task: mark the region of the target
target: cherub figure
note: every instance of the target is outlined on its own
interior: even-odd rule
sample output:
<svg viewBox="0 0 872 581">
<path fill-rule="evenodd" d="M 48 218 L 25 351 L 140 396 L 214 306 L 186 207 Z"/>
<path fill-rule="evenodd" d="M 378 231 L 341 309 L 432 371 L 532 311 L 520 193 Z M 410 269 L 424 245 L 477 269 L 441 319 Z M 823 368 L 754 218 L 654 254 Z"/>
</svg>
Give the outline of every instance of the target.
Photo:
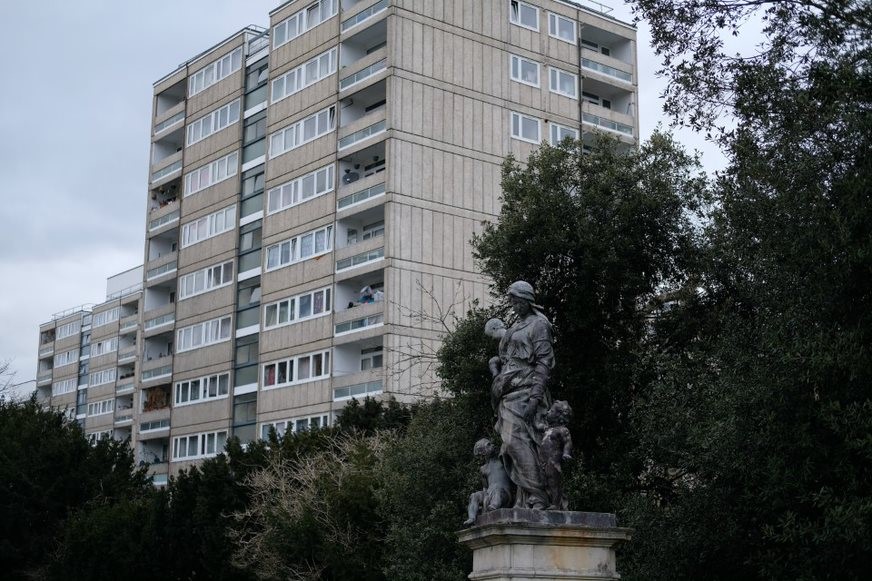
<svg viewBox="0 0 872 581">
<path fill-rule="evenodd" d="M 482 480 L 482 489 L 471 494 L 469 499 L 468 512 L 468 518 L 463 524 L 472 525 L 480 512 L 487 512 L 508 506 L 511 500 L 510 485 L 510 480 L 501 461 L 498 457 L 496 448 L 488 438 L 482 438 L 475 443 L 473 452 L 476 457 L 485 461 L 479 470 Z"/>
<path fill-rule="evenodd" d="M 562 471 L 562 462 L 572 459 L 572 444 L 570 432 L 567 425 L 572 414 L 571 408 L 567 402 L 558 400 L 553 403 L 545 416 L 545 423 L 539 426 L 544 432 L 541 448 L 541 459 L 548 492 L 551 502 L 547 510 L 568 510 L 568 504 L 563 494 Z"/>
</svg>

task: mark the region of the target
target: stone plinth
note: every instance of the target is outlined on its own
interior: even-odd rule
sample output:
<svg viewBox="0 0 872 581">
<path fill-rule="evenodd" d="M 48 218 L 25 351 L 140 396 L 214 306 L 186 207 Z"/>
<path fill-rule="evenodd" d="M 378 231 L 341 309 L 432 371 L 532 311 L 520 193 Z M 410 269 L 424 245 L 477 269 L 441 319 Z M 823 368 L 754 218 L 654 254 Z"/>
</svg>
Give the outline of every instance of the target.
<svg viewBox="0 0 872 581">
<path fill-rule="evenodd" d="M 524 509 L 501 509 L 478 516 L 473 527 L 458 532 L 459 541 L 473 550 L 473 570 L 468 578 L 472 580 L 504 581 L 579 580 L 616 580 L 621 578 L 616 571 L 615 547 L 619 543 L 630 539 L 631 529 L 617 527 L 614 514 L 561 511 L 536 511 Z"/>
</svg>

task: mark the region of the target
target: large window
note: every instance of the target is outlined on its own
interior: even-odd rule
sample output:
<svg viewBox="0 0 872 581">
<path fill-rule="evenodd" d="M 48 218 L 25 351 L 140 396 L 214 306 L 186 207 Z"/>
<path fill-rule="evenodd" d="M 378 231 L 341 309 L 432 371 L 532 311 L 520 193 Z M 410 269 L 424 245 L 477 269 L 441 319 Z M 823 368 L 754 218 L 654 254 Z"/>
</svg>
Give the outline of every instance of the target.
<svg viewBox="0 0 872 581">
<path fill-rule="evenodd" d="M 113 337 L 105 340 L 95 342 L 91 347 L 91 356 L 95 357 L 117 351 L 118 341 L 117 337 Z"/>
<path fill-rule="evenodd" d="M 185 175 L 184 194 L 186 196 L 193 194 L 236 175 L 238 170 L 238 151 L 214 161 Z"/>
<path fill-rule="evenodd" d="M 61 326 L 57 328 L 56 335 L 56 341 L 73 335 L 79 332 L 81 325 L 81 321 L 74 321 Z"/>
<path fill-rule="evenodd" d="M 77 389 L 77 380 L 74 378 L 72 378 L 53 383 L 52 388 L 52 396 L 57 396 L 72 392 Z"/>
<path fill-rule="evenodd" d="M 307 233 L 303 234 L 267 248 L 267 255 L 266 270 L 272 270 L 282 267 L 319 255 L 324 254 L 332 250 L 333 226 L 329 225 Z"/>
<path fill-rule="evenodd" d="M 578 139 L 579 133 L 578 129 L 571 128 L 566 126 L 555 123 L 550 123 L 550 140 L 553 145 L 558 145 L 561 141 L 567 137 L 574 139 Z"/>
<path fill-rule="evenodd" d="M 225 105 L 201 118 L 194 121 L 187 127 L 187 145 L 191 145 L 239 121 L 241 104 L 239 98 L 229 104 Z"/>
<path fill-rule="evenodd" d="M 189 79 L 189 88 L 188 93 L 189 97 L 194 95 L 202 91 L 240 69 L 242 61 L 242 49 L 241 47 L 208 65 L 199 71 L 193 74 Z"/>
<path fill-rule="evenodd" d="M 229 340 L 231 332 L 231 316 L 226 316 L 221 318 L 215 319 L 183 328 L 177 331 L 177 343 L 179 352 L 187 351 Z"/>
<path fill-rule="evenodd" d="M 209 457 L 214 456 L 223 451 L 227 438 L 227 430 L 195 434 L 185 436 L 177 437 L 173 439 L 173 453 L 172 457 L 173 461 L 182 460 L 189 460 Z"/>
<path fill-rule="evenodd" d="M 540 129 L 540 123 L 539 119 L 518 113 L 512 111 L 511 116 L 511 126 L 512 136 L 517 139 L 537 144 L 541 142 Z"/>
<path fill-rule="evenodd" d="M 552 13 L 548 13 L 549 27 L 549 35 L 572 44 L 576 44 L 576 22 L 568 18 Z"/>
<path fill-rule="evenodd" d="M 263 370 L 263 387 L 281 387 L 330 377 L 330 351 L 323 351 L 298 356 L 264 365 Z"/>
<path fill-rule="evenodd" d="M 339 0 L 320 0 L 297 12 L 287 19 L 272 28 L 273 48 L 278 48 L 337 14 Z"/>
<path fill-rule="evenodd" d="M 336 72 L 337 64 L 337 49 L 333 48 L 322 54 L 287 72 L 272 81 L 272 103 L 276 102 L 302 90 Z"/>
<path fill-rule="evenodd" d="M 280 326 L 300 321 L 330 313 L 331 309 L 331 288 L 326 288 L 305 293 L 276 302 L 265 307 L 264 327 L 268 328 Z"/>
<path fill-rule="evenodd" d="M 61 353 L 54 355 L 54 366 L 55 368 L 73 363 L 77 361 L 79 356 L 79 351 L 76 349 Z"/>
<path fill-rule="evenodd" d="M 317 170 L 269 190 L 268 195 L 268 213 L 271 214 L 299 204 L 313 198 L 333 191 L 335 183 L 334 175 L 336 167 L 332 164 L 326 167 Z"/>
<path fill-rule="evenodd" d="M 114 410 L 114 399 L 103 400 L 89 403 L 87 412 L 88 416 L 93 416 L 109 414 Z"/>
<path fill-rule="evenodd" d="M 120 313 L 120 307 L 115 307 L 111 309 L 94 314 L 92 318 L 92 326 L 94 328 L 105 325 L 118 320 Z"/>
<path fill-rule="evenodd" d="M 91 373 L 90 373 L 88 385 L 91 387 L 114 382 L 116 378 L 116 368 L 111 368 Z"/>
<path fill-rule="evenodd" d="M 320 414 L 318 415 L 270 422 L 262 424 L 261 429 L 261 438 L 265 440 L 268 439 L 271 430 L 275 430 L 277 437 L 281 438 L 287 433 L 298 433 L 312 429 L 325 428 L 329 426 L 329 414 Z"/>
<path fill-rule="evenodd" d="M 335 105 L 301 120 L 270 135 L 269 142 L 269 157 L 272 158 L 301 146 L 334 130 L 335 126 Z"/>
<path fill-rule="evenodd" d="M 225 286 L 233 282 L 233 260 L 201 270 L 181 276 L 179 280 L 179 296 L 181 300 Z"/>
<path fill-rule="evenodd" d="M 178 382 L 175 387 L 175 406 L 186 405 L 204 401 L 213 400 L 226 397 L 229 393 L 229 373 L 224 373 Z"/>
<path fill-rule="evenodd" d="M 183 225 L 182 230 L 182 247 L 184 248 L 231 230 L 235 227 L 235 215 L 236 207 L 235 205 L 198 219 Z"/>
<path fill-rule="evenodd" d="M 550 91 L 556 93 L 575 99 L 578 97 L 578 76 L 553 67 L 549 67 Z"/>
<path fill-rule="evenodd" d="M 539 74 L 539 63 L 514 55 L 510 55 L 511 73 L 511 78 L 516 81 L 536 87 L 540 87 Z"/>
<path fill-rule="evenodd" d="M 510 0 L 510 22 L 517 25 L 537 31 L 539 30 L 539 15 L 538 8 L 534 6 L 518 0 Z"/>
</svg>

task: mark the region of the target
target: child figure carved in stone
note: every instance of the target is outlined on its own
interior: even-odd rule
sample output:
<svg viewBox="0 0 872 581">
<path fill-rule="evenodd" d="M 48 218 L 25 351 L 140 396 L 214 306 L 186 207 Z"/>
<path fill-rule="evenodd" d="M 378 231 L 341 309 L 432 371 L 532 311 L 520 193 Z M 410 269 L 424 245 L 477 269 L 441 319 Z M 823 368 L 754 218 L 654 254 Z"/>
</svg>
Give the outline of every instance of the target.
<svg viewBox="0 0 872 581">
<path fill-rule="evenodd" d="M 541 460 L 551 503 L 547 510 L 568 510 L 568 503 L 563 493 L 562 470 L 562 462 L 572 459 L 572 444 L 570 432 L 567 426 L 572 413 L 571 406 L 565 401 L 554 401 L 545 418 L 543 439 L 541 449 Z"/>
<path fill-rule="evenodd" d="M 511 502 L 510 481 L 503 465 L 497 454 L 497 450 L 491 441 L 485 437 L 476 442 L 473 452 L 476 457 L 483 459 L 485 463 L 481 466 L 479 471 L 482 479 L 482 490 L 470 494 L 468 509 L 468 518 L 463 524 L 472 525 L 480 512 L 487 512 L 508 506 Z"/>
</svg>

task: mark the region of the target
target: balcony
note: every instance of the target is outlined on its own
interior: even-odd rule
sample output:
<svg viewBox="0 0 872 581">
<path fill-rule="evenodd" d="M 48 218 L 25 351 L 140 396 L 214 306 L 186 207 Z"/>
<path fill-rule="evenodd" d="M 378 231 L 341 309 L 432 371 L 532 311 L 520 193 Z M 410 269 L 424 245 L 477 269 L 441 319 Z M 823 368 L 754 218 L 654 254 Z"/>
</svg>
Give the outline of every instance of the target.
<svg viewBox="0 0 872 581">
<path fill-rule="evenodd" d="M 345 153 L 340 159 L 338 168 L 339 186 L 337 196 L 342 197 L 384 181 L 385 177 L 382 173 L 386 170 L 385 147 L 385 140 L 380 140 L 365 148 Z"/>
<path fill-rule="evenodd" d="M 385 194 L 385 184 L 382 176 L 375 175 L 355 183 L 341 186 L 337 195 L 337 212 L 341 212 L 346 215 L 357 210 L 359 206 L 371 200 L 379 198 Z M 350 190 L 354 190 L 353 193 L 346 193 Z M 374 185 L 367 185 L 370 183 L 374 183 Z"/>
<path fill-rule="evenodd" d="M 159 264 L 153 266 L 146 271 L 146 281 L 152 281 L 158 279 L 166 275 L 176 272 L 177 268 L 176 253 L 172 253 L 155 262 Z"/>
<path fill-rule="evenodd" d="M 167 202 L 165 206 L 158 209 L 152 210 L 151 218 L 148 227 L 149 232 L 155 231 L 165 226 L 179 221 L 180 217 L 180 213 L 177 200 L 173 199 Z"/>
<path fill-rule="evenodd" d="M 132 374 L 131 376 L 123 378 L 118 378 L 116 385 L 116 395 L 120 395 L 132 392 L 135 386 L 135 378 Z"/>
<path fill-rule="evenodd" d="M 151 182 L 153 186 L 163 183 L 168 182 L 170 177 L 181 172 L 182 166 L 182 152 L 180 151 L 162 161 L 163 166 L 154 170 L 151 176 Z"/>
<path fill-rule="evenodd" d="M 588 49 L 582 49 L 582 57 L 581 68 L 586 71 L 591 72 L 604 77 L 609 80 L 631 85 L 633 81 L 632 74 L 628 71 L 623 69 L 631 69 L 630 65 L 628 65 L 593 52 Z M 613 64 L 606 64 L 601 61 L 607 61 Z"/>
<path fill-rule="evenodd" d="M 120 332 L 128 331 L 132 329 L 136 329 L 138 325 L 138 321 L 139 317 L 137 313 L 121 319 L 120 324 Z"/>
<path fill-rule="evenodd" d="M 178 125 L 180 127 L 184 125 L 185 117 L 185 107 L 184 103 L 180 103 L 164 114 L 166 115 L 161 116 L 161 120 L 156 122 L 154 126 L 153 135 L 157 136 L 162 133 L 173 128 Z"/>
<path fill-rule="evenodd" d="M 157 412 L 150 413 L 145 417 L 149 419 L 144 420 L 140 416 L 139 434 L 138 439 L 140 442 L 150 440 L 157 443 L 162 439 L 166 439 L 170 428 L 169 409 Z M 153 459 L 142 458 L 145 461 L 155 463 Z M 158 460 L 157 463 L 166 462 L 165 456 L 163 460 Z M 161 458 L 160 453 L 157 458 Z"/>
<path fill-rule="evenodd" d="M 333 377 L 333 387 L 338 388 L 363 385 L 382 380 L 384 376 L 383 361 L 383 337 L 379 335 L 367 338 L 355 337 L 355 341 L 338 345 L 334 348 Z"/>
<path fill-rule="evenodd" d="M 40 372 L 37 376 L 37 385 L 42 385 L 51 383 L 52 379 L 52 371 L 50 370 L 46 372 Z"/>
<path fill-rule="evenodd" d="M 160 385 L 160 386 L 144 389 L 142 393 L 142 404 L 141 413 L 147 413 L 170 409 L 171 395 L 171 385 Z"/>
<path fill-rule="evenodd" d="M 372 55 L 368 55 L 366 58 L 355 64 L 354 70 L 348 71 L 344 70 L 341 72 L 345 75 L 340 80 L 339 85 L 340 93 L 347 90 L 356 89 L 360 84 L 369 79 L 374 79 L 375 75 L 387 69 L 387 60 L 382 54 L 387 52 L 385 48 Z M 363 64 L 372 60 L 376 61 L 371 64 Z M 358 70 L 357 66 L 362 66 Z"/>
<path fill-rule="evenodd" d="M 42 358 L 50 356 L 54 353 L 54 348 L 53 344 L 49 344 L 45 346 L 39 348 L 39 358 Z"/>
<path fill-rule="evenodd" d="M 388 9 L 388 0 L 378 0 L 370 4 L 365 0 L 353 2 L 347 1 L 343 3 L 343 19 L 341 23 L 341 31 L 344 33 L 370 20 Z"/>
<path fill-rule="evenodd" d="M 183 79 L 163 91 L 155 96 L 155 123 L 160 123 L 181 111 L 184 111 L 186 91 L 186 80 Z"/>
<path fill-rule="evenodd" d="M 123 348 L 119 348 L 118 353 L 118 362 L 119 364 L 127 361 L 131 361 L 135 359 L 137 350 L 137 345 L 132 345 Z"/>
<path fill-rule="evenodd" d="M 153 383 L 172 376 L 172 371 L 173 355 L 163 355 L 165 356 L 147 360 L 142 362 L 142 368 L 140 379 L 142 383 Z"/>
<path fill-rule="evenodd" d="M 384 301 L 382 300 L 377 302 L 357 304 L 352 308 L 347 308 L 344 310 L 336 312 L 334 316 L 335 332 L 338 335 L 376 326 L 383 326 L 384 305 Z"/>
<path fill-rule="evenodd" d="M 333 392 L 333 401 L 340 401 L 349 400 L 353 398 L 362 399 L 379 395 L 383 392 L 383 379 L 379 378 L 372 381 L 352 384 L 348 386 L 334 387 Z"/>
<path fill-rule="evenodd" d="M 585 125 L 591 126 L 608 131 L 615 134 L 620 137 L 633 138 L 634 130 L 632 126 L 621 123 L 590 113 L 584 112 L 582 118 Z"/>
<path fill-rule="evenodd" d="M 384 247 L 383 246 L 369 250 L 343 258 L 338 259 L 336 263 L 337 282 L 339 280 L 338 274 L 382 261 L 384 258 Z M 358 250 L 351 246 L 350 250 Z"/>
</svg>

